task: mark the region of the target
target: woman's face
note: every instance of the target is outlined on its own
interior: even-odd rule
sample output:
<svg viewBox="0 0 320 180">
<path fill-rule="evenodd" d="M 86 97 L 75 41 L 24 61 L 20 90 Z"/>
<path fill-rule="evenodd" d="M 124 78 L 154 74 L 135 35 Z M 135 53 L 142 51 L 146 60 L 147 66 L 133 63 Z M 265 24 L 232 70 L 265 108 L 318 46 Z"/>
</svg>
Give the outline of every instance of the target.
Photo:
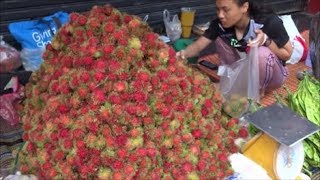
<svg viewBox="0 0 320 180">
<path fill-rule="evenodd" d="M 245 3 L 241 6 L 238 5 L 236 1 L 237 0 L 216 0 L 217 14 L 218 18 L 220 19 L 221 23 L 224 28 L 228 28 L 233 26 L 237 24 L 244 16 L 248 16 L 247 12 L 248 10 L 248 2 Z"/>
</svg>

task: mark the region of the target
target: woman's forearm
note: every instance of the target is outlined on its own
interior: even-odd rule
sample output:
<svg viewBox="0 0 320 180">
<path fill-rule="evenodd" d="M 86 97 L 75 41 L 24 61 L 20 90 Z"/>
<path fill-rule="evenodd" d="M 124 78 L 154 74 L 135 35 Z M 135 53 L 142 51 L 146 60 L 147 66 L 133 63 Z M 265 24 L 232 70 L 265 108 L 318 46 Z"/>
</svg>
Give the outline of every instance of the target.
<svg viewBox="0 0 320 180">
<path fill-rule="evenodd" d="M 184 55 L 186 59 L 187 58 L 198 56 L 201 51 L 211 43 L 211 40 L 208 39 L 202 36 L 193 43 L 187 47 L 184 51 Z"/>
<path fill-rule="evenodd" d="M 286 61 L 290 59 L 292 52 L 293 49 L 289 41 L 284 47 L 280 48 L 276 45 L 276 43 L 272 41 L 270 45 L 269 46 L 270 50 L 280 59 L 284 61 Z"/>
</svg>

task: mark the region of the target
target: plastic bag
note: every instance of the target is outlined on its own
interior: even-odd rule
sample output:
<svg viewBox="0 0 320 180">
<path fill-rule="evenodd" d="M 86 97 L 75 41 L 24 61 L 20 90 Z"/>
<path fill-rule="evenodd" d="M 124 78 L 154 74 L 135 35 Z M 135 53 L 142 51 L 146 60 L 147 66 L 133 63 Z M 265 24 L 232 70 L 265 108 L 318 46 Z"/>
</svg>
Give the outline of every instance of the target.
<svg viewBox="0 0 320 180">
<path fill-rule="evenodd" d="M 173 42 L 180 38 L 182 32 L 181 23 L 177 14 L 173 16 L 172 21 L 170 17 L 170 13 L 166 8 L 163 12 L 163 20 L 165 25 L 166 33 L 170 40 Z"/>
<path fill-rule="evenodd" d="M 302 37 L 298 36 L 297 35 L 294 39 L 290 40 L 292 45 L 293 49 L 292 55 L 291 55 L 289 60 L 285 63 L 295 64 L 301 61 L 305 61 L 307 57 L 308 53 L 308 49 L 307 45 L 305 41 Z"/>
<path fill-rule="evenodd" d="M 14 48 L 9 45 L 2 40 L 2 35 L 0 38 L 0 73 L 4 73 L 9 72 L 20 67 L 21 65 L 20 55 L 18 51 Z"/>
<path fill-rule="evenodd" d="M 217 50 L 220 57 L 222 63 L 219 67 L 218 74 L 220 77 L 220 89 L 224 98 L 224 102 L 223 109 L 226 113 L 233 117 L 239 117 L 247 110 L 248 106 L 248 99 L 251 99 L 255 101 L 259 101 L 260 88 L 259 77 L 258 45 L 254 44 L 250 49 L 248 54 L 244 53 L 240 53 L 236 54 L 235 50 L 220 39 L 217 39 L 218 43 Z M 237 58 L 240 60 L 233 60 L 229 58 Z"/>
<path fill-rule="evenodd" d="M 293 52 L 290 58 L 287 62 L 287 63 L 294 64 L 300 62 L 298 61 L 302 61 L 306 60 L 307 55 L 308 51 L 307 45 L 305 41 L 301 35 L 300 34 L 293 20 L 292 19 L 291 15 L 284 15 L 279 17 L 283 20 L 282 21 L 288 35 L 289 35 L 291 44 L 293 48 Z"/>
<path fill-rule="evenodd" d="M 22 62 L 23 65 L 26 71 L 35 71 L 39 69 L 41 64 L 43 60 L 42 58 L 42 54 L 45 52 L 45 48 L 41 48 L 33 49 L 23 48 L 20 55 Z"/>
<path fill-rule="evenodd" d="M 247 71 L 248 73 L 248 88 L 247 92 L 248 98 L 257 102 L 259 102 L 260 98 L 260 87 L 259 68 L 259 58 L 258 47 L 258 43 L 255 43 L 254 45 L 250 47 L 250 50 L 248 56 L 247 54 L 248 66 L 249 70 Z"/>
<path fill-rule="evenodd" d="M 13 86 L 18 88 L 13 88 L 14 90 L 12 93 L 6 94 L 0 96 L 0 117 L 4 119 L 6 121 L 11 125 L 13 126 L 20 122 L 20 117 L 15 107 L 21 101 L 24 96 L 24 88 L 23 86 L 19 86 L 17 78 L 15 78 Z"/>
<path fill-rule="evenodd" d="M 8 26 L 9 31 L 14 38 L 21 44 L 22 48 L 35 49 L 39 48 L 43 48 L 48 44 L 50 43 L 53 37 L 58 31 L 61 26 L 68 22 L 69 18 L 69 17 L 68 13 L 61 11 L 59 11 L 51 15 L 36 19 L 23 21 L 15 22 L 10 23 Z"/>
<path fill-rule="evenodd" d="M 21 45 L 22 47 L 21 57 L 24 68 L 28 71 L 33 71 L 37 70 L 40 66 L 42 61 L 42 56 L 45 48 L 47 44 L 51 43 L 52 39 L 58 31 L 60 27 L 68 22 L 69 16 L 67 12 L 60 11 L 53 14 L 54 15 L 47 16 L 37 19 L 25 21 L 15 22 L 10 23 L 8 27 L 11 34 Z"/>
<path fill-rule="evenodd" d="M 38 178 L 34 175 L 33 174 L 29 175 L 31 174 L 27 175 L 22 174 L 20 173 L 22 172 L 18 171 L 14 174 L 16 175 L 11 174 L 4 178 L 4 180 L 38 180 Z"/>
</svg>

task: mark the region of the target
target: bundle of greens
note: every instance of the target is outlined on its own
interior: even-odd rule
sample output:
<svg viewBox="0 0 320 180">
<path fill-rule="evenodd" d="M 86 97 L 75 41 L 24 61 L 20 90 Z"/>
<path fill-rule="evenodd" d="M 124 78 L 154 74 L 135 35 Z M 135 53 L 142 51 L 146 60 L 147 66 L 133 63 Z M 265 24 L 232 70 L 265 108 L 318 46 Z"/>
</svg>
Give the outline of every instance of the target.
<svg viewBox="0 0 320 180">
<path fill-rule="evenodd" d="M 300 83 L 298 89 L 295 93 L 288 92 L 287 101 L 290 108 L 301 115 L 305 117 L 309 120 L 317 125 L 320 125 L 320 82 L 312 77 L 306 72 L 303 79 Z M 304 148 L 306 156 L 305 157 L 304 170 L 308 171 L 311 167 L 320 168 L 320 132 L 318 132 L 304 140 Z"/>
</svg>

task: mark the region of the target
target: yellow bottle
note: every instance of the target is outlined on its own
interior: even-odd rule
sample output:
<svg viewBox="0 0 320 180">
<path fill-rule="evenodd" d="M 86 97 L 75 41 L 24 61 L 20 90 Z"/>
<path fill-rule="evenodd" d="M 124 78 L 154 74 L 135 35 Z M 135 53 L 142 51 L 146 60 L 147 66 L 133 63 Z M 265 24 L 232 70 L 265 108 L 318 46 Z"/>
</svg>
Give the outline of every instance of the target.
<svg viewBox="0 0 320 180">
<path fill-rule="evenodd" d="M 184 7 L 182 8 L 181 9 L 181 15 L 180 19 L 182 28 L 182 37 L 185 38 L 189 38 L 191 34 L 192 27 L 194 23 L 195 13 L 196 11 L 192 8 L 188 7 Z"/>
</svg>

